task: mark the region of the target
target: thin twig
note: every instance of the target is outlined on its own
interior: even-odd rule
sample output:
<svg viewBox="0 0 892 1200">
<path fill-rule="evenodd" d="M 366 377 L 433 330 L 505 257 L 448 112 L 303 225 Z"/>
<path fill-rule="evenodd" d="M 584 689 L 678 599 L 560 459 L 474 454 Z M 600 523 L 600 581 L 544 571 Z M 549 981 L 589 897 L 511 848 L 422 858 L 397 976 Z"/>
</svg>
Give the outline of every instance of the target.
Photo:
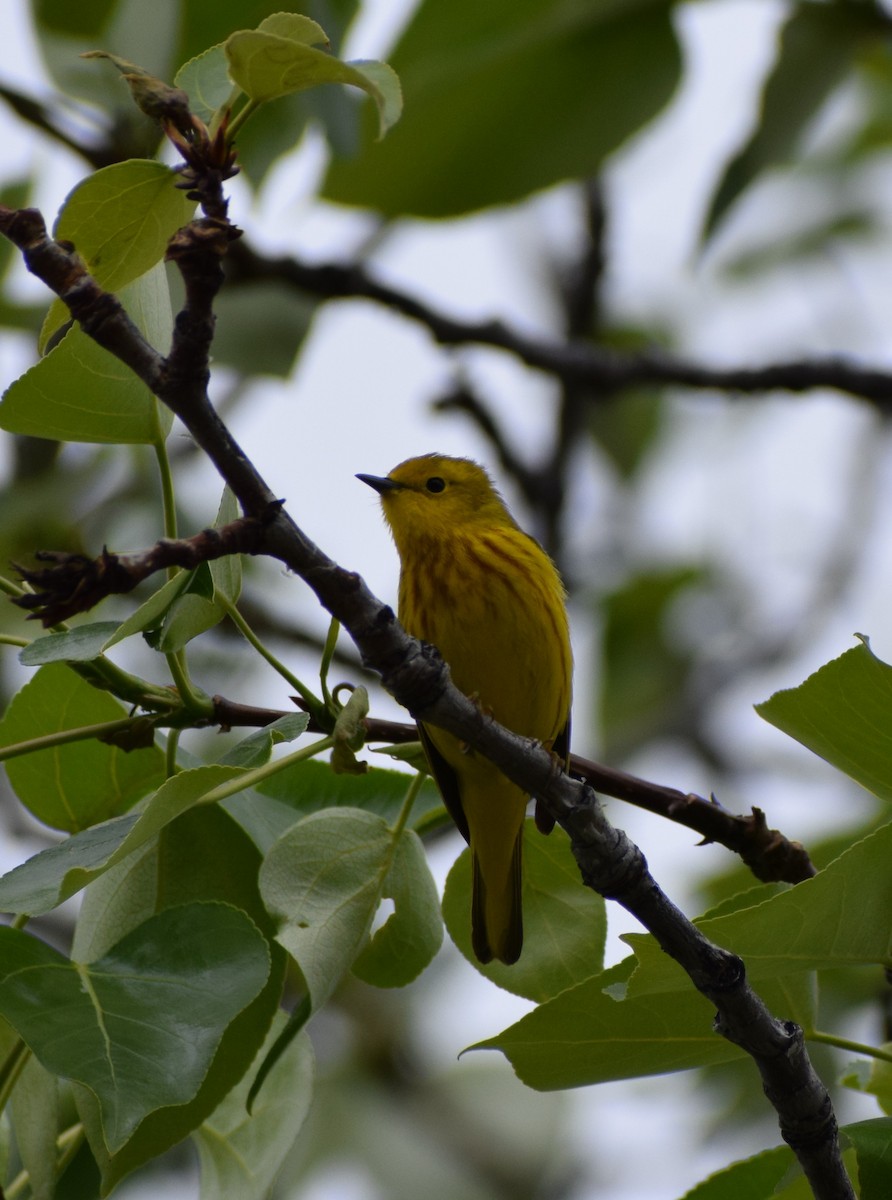
<svg viewBox="0 0 892 1200">
<path fill-rule="evenodd" d="M 579 341 L 564 341 L 528 334 L 499 320 L 475 322 L 451 316 L 409 294 L 376 280 L 363 266 L 355 264 L 308 264 L 293 258 L 265 258 L 243 243 L 233 249 L 229 274 L 232 279 L 276 279 L 323 299 L 366 298 L 424 325 L 439 344 L 450 346 L 474 344 L 503 349 L 527 364 L 569 383 L 587 384 L 597 389 L 597 400 L 604 401 L 621 389 L 648 384 L 669 385 L 741 395 L 776 390 L 798 393 L 829 387 L 869 401 L 884 413 L 892 412 L 892 372 L 867 367 L 841 357 L 807 358 L 755 367 L 718 367 L 654 350 L 627 352 Z"/>
</svg>

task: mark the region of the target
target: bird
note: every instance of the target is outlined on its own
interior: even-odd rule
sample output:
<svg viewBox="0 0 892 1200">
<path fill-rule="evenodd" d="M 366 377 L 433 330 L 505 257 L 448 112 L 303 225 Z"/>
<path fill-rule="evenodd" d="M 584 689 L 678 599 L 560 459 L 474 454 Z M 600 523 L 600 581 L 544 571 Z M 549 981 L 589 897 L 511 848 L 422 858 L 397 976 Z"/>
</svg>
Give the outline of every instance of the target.
<svg viewBox="0 0 892 1200">
<path fill-rule="evenodd" d="M 566 767 L 569 753 L 572 659 L 564 587 L 557 568 L 539 544 L 519 527 L 484 468 L 470 459 L 431 453 L 405 460 L 384 476 L 360 474 L 356 477 L 377 492 L 400 559 L 398 618 L 408 634 L 435 646 L 449 666 L 453 683 L 503 726 L 552 750 Z M 509 965 L 519 960 L 523 942 L 521 897 L 523 828 L 529 796 L 492 764 L 451 733 L 419 721 L 419 733 L 431 772 L 447 809 L 470 848 L 472 864 L 471 942 L 476 957 L 483 965 L 495 959 Z M 547 834 L 555 823 L 543 809 L 537 809 L 537 826 Z"/>
</svg>

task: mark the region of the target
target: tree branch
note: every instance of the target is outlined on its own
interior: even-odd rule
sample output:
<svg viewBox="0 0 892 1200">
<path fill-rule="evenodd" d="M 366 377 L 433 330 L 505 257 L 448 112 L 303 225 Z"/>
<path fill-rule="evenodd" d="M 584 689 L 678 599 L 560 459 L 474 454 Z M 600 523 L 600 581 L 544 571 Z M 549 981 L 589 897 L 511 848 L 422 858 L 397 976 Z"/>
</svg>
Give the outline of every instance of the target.
<svg viewBox="0 0 892 1200">
<path fill-rule="evenodd" d="M 15 598 L 13 603 L 30 611 L 29 619 L 39 619 L 46 628 L 88 610 L 111 594 L 126 594 L 155 572 L 174 566 L 188 569 L 233 554 L 257 554 L 261 543 L 262 522 L 248 516 L 217 528 L 208 528 L 189 538 L 177 539 L 160 539 L 147 551 L 131 554 L 116 554 L 105 548 L 96 560 L 80 554 L 37 550 L 35 556 L 38 561 L 49 565 L 37 570 L 17 566 L 20 575 L 35 591 Z"/>
<path fill-rule="evenodd" d="M 798 359 L 757 368 L 712 366 L 652 349 L 641 352 L 624 352 L 581 341 L 559 341 L 530 335 L 499 320 L 475 322 L 452 317 L 400 290 L 378 281 L 360 264 L 308 264 L 292 258 L 265 258 L 242 243 L 233 251 L 229 273 L 232 279 L 275 279 L 323 299 L 364 298 L 384 306 L 425 326 L 437 342 L 446 346 L 477 344 L 505 350 L 530 366 L 548 373 L 566 383 L 588 385 L 596 390 L 594 401 L 604 401 L 620 389 L 649 384 L 750 394 L 778 389 L 798 393 L 818 388 L 832 388 L 872 402 L 884 415 L 892 411 L 892 373 L 862 366 L 841 357 Z"/>
<path fill-rule="evenodd" d="M 839 1151 L 836 1121 L 829 1095 L 810 1064 L 799 1028 L 774 1018 L 747 982 L 742 962 L 732 954 L 711 944 L 660 891 L 639 849 L 607 821 L 591 788 L 563 773 L 547 750 L 502 728 L 451 684 L 448 669 L 434 649 L 405 634 L 391 610 L 371 593 L 359 575 L 337 565 L 297 527 L 285 510 L 271 501 L 272 494 L 192 381 L 184 395 L 168 384 L 165 362 L 150 349 L 113 298 L 103 294 L 70 250 L 47 240 L 41 217 L 32 210 L 18 215 L 0 211 L 0 229 L 25 249 L 27 266 L 67 302 L 76 320 L 86 317 L 85 330 L 136 370 L 150 376 L 162 401 L 172 394 L 177 412 L 251 515 L 265 514 L 260 547 L 302 577 L 325 607 L 349 632 L 367 665 L 379 674 L 385 687 L 415 717 L 449 731 L 492 762 L 513 781 L 542 800 L 569 835 L 586 884 L 631 911 L 688 974 L 694 984 L 717 1008 L 716 1030 L 753 1056 L 767 1095 L 778 1114 L 781 1133 L 799 1159 L 817 1200 L 855 1200 Z M 187 329 L 190 315 L 179 314 L 178 329 Z"/>
</svg>

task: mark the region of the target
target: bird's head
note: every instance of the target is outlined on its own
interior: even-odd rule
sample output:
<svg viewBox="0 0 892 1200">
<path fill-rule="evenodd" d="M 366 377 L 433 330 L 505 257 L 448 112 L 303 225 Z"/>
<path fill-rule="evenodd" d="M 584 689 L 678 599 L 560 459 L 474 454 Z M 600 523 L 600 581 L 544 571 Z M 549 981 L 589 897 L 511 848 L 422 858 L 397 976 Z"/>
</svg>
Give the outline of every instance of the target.
<svg viewBox="0 0 892 1200">
<path fill-rule="evenodd" d="M 419 537 L 445 538 L 475 524 L 494 525 L 516 525 L 486 471 L 473 460 L 451 457 L 433 453 L 405 460 L 384 477 L 362 474 L 356 476 L 379 493 L 385 517 L 392 530 L 397 547 L 401 552 L 406 544 Z"/>
</svg>

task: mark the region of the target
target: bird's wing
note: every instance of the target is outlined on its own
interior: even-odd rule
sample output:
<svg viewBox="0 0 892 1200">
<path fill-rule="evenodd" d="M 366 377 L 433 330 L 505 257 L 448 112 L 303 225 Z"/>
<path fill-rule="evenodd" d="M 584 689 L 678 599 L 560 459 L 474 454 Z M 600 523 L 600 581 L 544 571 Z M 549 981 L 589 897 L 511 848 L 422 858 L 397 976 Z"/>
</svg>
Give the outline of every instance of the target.
<svg viewBox="0 0 892 1200">
<path fill-rule="evenodd" d="M 435 746 L 424 726 L 419 723 L 418 728 L 419 736 L 425 752 L 431 772 L 440 792 L 448 812 L 466 842 L 470 842 L 470 833 L 466 816 L 462 806 L 457 774 Z"/>
</svg>

